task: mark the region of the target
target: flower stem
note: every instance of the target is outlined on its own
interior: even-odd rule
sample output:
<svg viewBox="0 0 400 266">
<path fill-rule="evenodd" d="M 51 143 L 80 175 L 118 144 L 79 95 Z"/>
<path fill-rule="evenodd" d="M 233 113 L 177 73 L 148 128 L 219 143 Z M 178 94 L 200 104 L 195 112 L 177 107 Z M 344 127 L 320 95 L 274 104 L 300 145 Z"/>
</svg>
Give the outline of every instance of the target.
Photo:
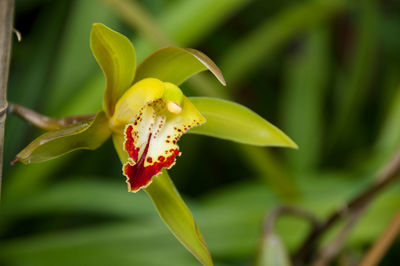
<svg viewBox="0 0 400 266">
<path fill-rule="evenodd" d="M 75 123 L 93 118 L 96 115 L 90 114 L 77 116 L 73 116 L 62 118 L 56 119 L 45 116 L 38 113 L 30 109 L 20 105 L 13 103 L 9 103 L 8 108 L 8 113 L 14 114 L 16 115 L 38 128 L 46 130 L 56 130 L 68 125 L 74 124 Z"/>
<path fill-rule="evenodd" d="M 364 257 L 359 266 L 373 266 L 378 265 L 381 260 L 390 247 L 396 239 L 400 231 L 400 209 L 393 219 L 390 224 L 380 237 L 374 244 Z"/>
<path fill-rule="evenodd" d="M 12 27 L 13 18 L 14 0 L 2 0 L 0 3 L 0 199 L 1 197 L 1 190 L 2 176 L 3 160 L 4 138 L 4 126 L 6 117 L 7 103 L 7 87 L 9 67 L 10 56 L 11 48 Z"/>
</svg>

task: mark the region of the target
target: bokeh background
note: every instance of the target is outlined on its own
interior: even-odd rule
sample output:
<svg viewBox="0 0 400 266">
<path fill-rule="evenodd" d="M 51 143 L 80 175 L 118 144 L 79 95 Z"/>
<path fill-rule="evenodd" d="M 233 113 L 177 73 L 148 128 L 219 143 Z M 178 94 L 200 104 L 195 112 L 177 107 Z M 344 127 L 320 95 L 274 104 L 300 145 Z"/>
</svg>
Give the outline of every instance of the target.
<svg viewBox="0 0 400 266">
<path fill-rule="evenodd" d="M 139 62 L 157 48 L 169 45 L 199 49 L 211 57 L 223 71 L 228 85 L 224 88 L 208 73 L 203 73 L 182 85 L 185 95 L 218 97 L 236 101 L 250 108 L 283 130 L 300 146 L 299 150 L 251 147 L 207 137 L 187 134 L 180 141 L 182 155 L 169 173 L 192 211 L 217 265 L 251 265 L 256 257 L 264 217 L 272 209 L 284 203 L 302 207 L 323 218 L 372 183 L 377 173 L 400 144 L 400 2 L 395 0 L 360 0 L 356 1 L 324 0 L 161 0 L 132 1 L 116 0 L 16 0 L 15 27 L 22 35 L 22 42 L 14 40 L 8 94 L 9 100 L 24 105 L 47 115 L 57 117 L 94 112 L 101 108 L 104 78 L 90 51 L 89 36 L 92 23 L 101 22 L 131 38 L 135 46 Z M 4 183 L 0 216 L 0 266 L 85 265 L 200 265 L 165 228 L 146 193 L 128 194 L 119 161 L 110 141 L 95 151 L 78 151 L 58 159 L 41 164 L 8 166 L 15 155 L 41 132 L 17 118 L 9 115 L 6 126 Z M 333 265 L 353 265 L 377 239 L 400 206 L 400 186 L 395 184 L 377 197 L 356 226 Z M 309 229 L 307 223 L 296 218 L 286 216 L 278 220 L 277 230 L 289 252 L 296 250 Z M 396 265 L 400 260 L 400 242 L 398 237 L 381 265 Z M 334 230 L 325 237 L 325 242 L 334 234 Z"/>
</svg>

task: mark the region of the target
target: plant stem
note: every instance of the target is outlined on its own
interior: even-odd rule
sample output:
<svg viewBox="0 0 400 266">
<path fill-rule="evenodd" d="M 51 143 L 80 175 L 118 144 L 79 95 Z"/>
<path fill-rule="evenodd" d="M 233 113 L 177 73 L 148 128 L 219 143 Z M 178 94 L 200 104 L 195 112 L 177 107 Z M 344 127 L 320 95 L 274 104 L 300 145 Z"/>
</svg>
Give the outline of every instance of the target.
<svg viewBox="0 0 400 266">
<path fill-rule="evenodd" d="M 271 211 L 266 218 L 264 224 L 264 234 L 272 233 L 276 230 L 274 230 L 275 224 L 278 218 L 283 215 L 287 215 L 294 216 L 300 218 L 301 218 L 307 221 L 311 224 L 313 228 L 319 227 L 320 225 L 319 221 L 318 220 L 312 213 L 302 209 L 292 206 L 287 205 L 283 205 L 276 208 Z"/>
<path fill-rule="evenodd" d="M 315 246 L 319 239 L 328 229 L 342 218 L 349 215 L 366 206 L 371 201 L 385 188 L 399 178 L 400 166 L 400 148 L 395 155 L 386 165 L 383 170 L 378 176 L 377 181 L 360 194 L 354 198 L 347 204 L 329 216 L 327 220 L 319 227 L 315 227 L 310 233 L 293 258 L 296 265 L 304 261 L 314 249 Z"/>
<path fill-rule="evenodd" d="M 367 253 L 360 264 L 360 266 L 373 266 L 377 265 L 381 260 L 393 242 L 396 238 L 400 231 L 400 210 L 399 210 L 390 224 L 380 237 L 374 244 L 371 248 Z"/>
<path fill-rule="evenodd" d="M 4 126 L 6 117 L 7 103 L 7 87 L 9 67 L 10 56 L 11 48 L 11 41 L 13 25 L 13 18 L 14 0 L 1 0 L 0 3 L 0 199 L 1 197 L 2 171 L 3 165 L 4 134 Z"/>
<path fill-rule="evenodd" d="M 364 213 L 365 207 L 357 210 L 348 218 L 346 223 L 338 234 L 332 242 L 327 245 L 320 252 L 320 253 L 311 265 L 314 266 L 323 266 L 330 265 L 331 260 L 338 254 L 348 238 L 354 227 L 357 223 L 359 219 L 362 215 Z"/>
<path fill-rule="evenodd" d="M 94 114 L 83 115 L 77 116 L 73 116 L 57 119 L 51 118 L 40 114 L 32 110 L 20 105 L 13 103 L 9 103 L 8 108 L 8 113 L 14 114 L 16 115 L 38 128 L 46 130 L 54 130 L 59 129 L 65 126 L 70 125 L 82 121 L 94 118 Z"/>
</svg>

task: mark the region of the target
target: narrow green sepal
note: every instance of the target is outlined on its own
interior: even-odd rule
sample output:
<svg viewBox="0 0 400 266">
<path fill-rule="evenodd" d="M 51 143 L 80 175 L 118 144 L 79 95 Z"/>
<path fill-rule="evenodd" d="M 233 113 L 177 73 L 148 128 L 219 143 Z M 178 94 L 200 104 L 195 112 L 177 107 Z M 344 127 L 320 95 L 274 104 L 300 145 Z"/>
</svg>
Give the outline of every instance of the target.
<svg viewBox="0 0 400 266">
<path fill-rule="evenodd" d="M 160 216 L 169 229 L 182 244 L 204 265 L 210 266 L 213 265 L 212 259 L 202 235 L 189 209 L 186 205 L 176 188 L 165 169 L 158 176 L 154 177 L 152 184 L 145 189 L 151 198 Z"/>
<path fill-rule="evenodd" d="M 111 136 L 111 131 L 108 126 L 108 121 L 105 114 L 102 110 L 94 118 L 71 125 L 58 130 L 49 131 L 37 138 L 19 153 L 18 153 L 14 162 L 19 161 L 25 164 L 36 163 L 46 161 L 60 156 L 75 150 L 82 149 L 87 149 L 92 150 L 96 149 L 104 143 Z"/>
<path fill-rule="evenodd" d="M 189 209 L 183 200 L 168 174 L 164 168 L 160 174 L 154 177 L 152 182 L 145 190 L 152 200 L 160 216 L 166 225 L 178 240 L 204 265 L 208 266 L 213 265 L 212 259 L 202 235 Z M 120 159 L 123 163 L 127 161 L 128 157 L 128 153 L 123 150 L 124 136 L 122 135 L 113 134 L 113 142 Z"/>
</svg>

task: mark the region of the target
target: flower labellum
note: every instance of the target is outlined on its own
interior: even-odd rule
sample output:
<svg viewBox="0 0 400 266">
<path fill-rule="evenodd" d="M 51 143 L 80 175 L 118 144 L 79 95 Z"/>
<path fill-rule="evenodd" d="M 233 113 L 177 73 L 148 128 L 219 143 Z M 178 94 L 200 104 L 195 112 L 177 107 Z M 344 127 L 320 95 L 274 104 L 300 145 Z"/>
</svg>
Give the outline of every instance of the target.
<svg viewBox="0 0 400 266">
<path fill-rule="evenodd" d="M 125 122 L 124 137 L 124 149 L 129 155 L 128 161 L 123 166 L 123 172 L 127 179 L 127 183 L 130 191 L 135 192 L 149 185 L 152 181 L 152 177 L 160 173 L 163 168 L 171 168 L 175 163 L 175 157 L 180 154 L 177 142 L 182 135 L 188 130 L 193 127 L 204 123 L 205 119 L 196 109 L 192 103 L 184 96 L 176 85 L 151 78 L 140 81 L 130 88 L 126 93 L 130 97 L 121 97 L 121 103 L 117 103 L 116 112 L 117 116 L 123 113 L 125 117 L 129 117 L 129 112 L 133 118 Z M 136 106 L 128 103 L 138 99 L 145 99 L 141 108 L 137 110 L 131 109 L 126 109 L 126 106 Z M 116 125 L 126 121 L 117 121 Z M 152 98 L 146 95 L 156 96 Z"/>
</svg>

